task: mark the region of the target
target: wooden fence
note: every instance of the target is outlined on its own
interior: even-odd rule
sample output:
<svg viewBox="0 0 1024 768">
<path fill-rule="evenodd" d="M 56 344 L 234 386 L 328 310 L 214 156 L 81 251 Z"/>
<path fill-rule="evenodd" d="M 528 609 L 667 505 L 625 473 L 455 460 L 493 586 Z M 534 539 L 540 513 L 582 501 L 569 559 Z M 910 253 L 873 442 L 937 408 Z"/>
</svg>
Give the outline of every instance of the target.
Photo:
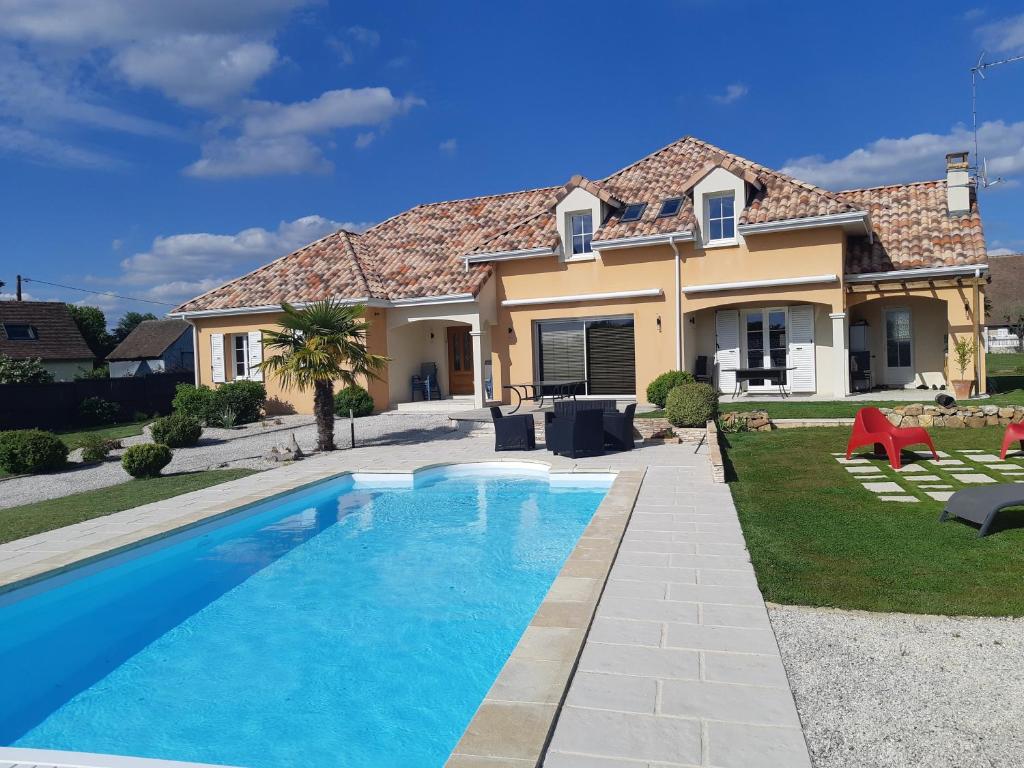
<svg viewBox="0 0 1024 768">
<path fill-rule="evenodd" d="M 134 419 L 138 415 L 164 414 L 169 413 L 176 386 L 180 383 L 194 383 L 193 372 L 174 372 L 141 377 L 81 380 L 43 384 L 12 384 L 0 385 L 0 430 L 31 428 L 58 430 L 72 429 L 82 425 L 79 408 L 81 402 L 90 397 L 98 397 L 117 404 L 120 410 L 118 420 L 125 421 Z"/>
</svg>

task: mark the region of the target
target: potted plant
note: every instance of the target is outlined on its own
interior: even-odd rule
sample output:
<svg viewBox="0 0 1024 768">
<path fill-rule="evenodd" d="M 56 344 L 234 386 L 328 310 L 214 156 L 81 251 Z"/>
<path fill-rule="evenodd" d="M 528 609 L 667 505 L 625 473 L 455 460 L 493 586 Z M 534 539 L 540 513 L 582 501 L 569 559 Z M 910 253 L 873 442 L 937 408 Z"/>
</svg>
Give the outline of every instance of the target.
<svg viewBox="0 0 1024 768">
<path fill-rule="evenodd" d="M 951 382 L 957 400 L 969 398 L 973 381 L 965 378 L 968 369 L 975 355 L 975 347 L 973 341 L 961 336 L 953 344 L 953 354 L 956 367 L 960 374 L 960 378 Z"/>
</svg>

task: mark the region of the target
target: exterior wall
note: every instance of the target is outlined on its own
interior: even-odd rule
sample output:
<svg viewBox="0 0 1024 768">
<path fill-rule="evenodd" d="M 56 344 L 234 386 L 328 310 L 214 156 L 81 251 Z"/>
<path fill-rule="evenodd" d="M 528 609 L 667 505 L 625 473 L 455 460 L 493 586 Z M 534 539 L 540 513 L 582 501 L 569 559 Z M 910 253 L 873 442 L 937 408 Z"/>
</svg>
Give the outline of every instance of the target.
<svg viewBox="0 0 1024 768">
<path fill-rule="evenodd" d="M 260 314 L 197 318 L 193 320 L 198 332 L 198 364 L 197 379 L 198 383 L 213 387 L 210 334 L 221 333 L 226 337 L 230 334 L 240 334 L 274 327 L 281 314 L 265 313 Z M 304 392 L 294 389 L 285 389 L 274 377 L 266 377 L 264 381 L 268 396 L 267 413 L 312 413 L 313 403 L 313 393 L 311 389 Z M 371 353 L 387 355 L 386 310 L 381 308 L 369 308 L 367 312 L 369 324 L 367 343 Z M 373 397 L 376 409 L 385 409 L 388 404 L 388 379 L 386 369 L 378 379 L 363 383 Z M 227 381 L 233 380 L 233 372 L 229 363 L 225 365 Z M 230 362 L 230 349 L 225 348 L 226 363 Z"/>
<path fill-rule="evenodd" d="M 54 381 L 70 381 L 74 380 L 75 376 L 84 373 L 90 372 L 93 368 L 92 359 L 88 360 L 42 360 L 43 367 L 54 376 Z"/>
<path fill-rule="evenodd" d="M 161 360 L 150 361 L 151 370 L 157 370 L 154 364 L 159 364 L 161 370 L 175 371 L 179 370 L 193 370 L 195 365 L 192 334 L 190 330 L 182 334 L 164 353 Z"/>
</svg>

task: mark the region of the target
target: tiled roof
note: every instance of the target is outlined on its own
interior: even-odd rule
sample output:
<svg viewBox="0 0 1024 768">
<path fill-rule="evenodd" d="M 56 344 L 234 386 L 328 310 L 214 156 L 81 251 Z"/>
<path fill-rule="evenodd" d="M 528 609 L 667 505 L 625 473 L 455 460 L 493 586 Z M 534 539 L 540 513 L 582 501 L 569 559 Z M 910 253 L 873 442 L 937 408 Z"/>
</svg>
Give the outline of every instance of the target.
<svg viewBox="0 0 1024 768">
<path fill-rule="evenodd" d="M 988 259 L 991 281 L 985 290 L 986 299 L 990 300 L 991 308 L 987 317 L 988 323 L 992 325 L 1006 324 L 1006 315 L 1015 316 L 1024 309 L 1024 253 L 1000 256 L 993 256 Z"/>
<path fill-rule="evenodd" d="M 840 194 L 870 214 L 874 237 L 851 237 L 848 241 L 846 265 L 847 273 L 865 273 L 918 268 L 980 264 L 986 261 L 986 248 L 976 196 L 972 190 L 970 211 L 962 215 L 947 215 L 947 192 L 945 180 L 933 181 L 844 191 Z"/>
<path fill-rule="evenodd" d="M 876 233 L 874 245 L 851 237 L 851 272 L 969 262 L 985 256 L 976 202 L 970 216 L 951 220 L 946 217 L 944 182 L 833 193 L 745 159 L 689 136 L 669 145 L 597 182 L 575 175 L 566 185 L 421 205 L 387 219 L 360 235 L 340 231 L 188 302 L 175 310 L 181 312 L 276 305 L 283 301 L 297 302 L 329 297 L 394 299 L 476 293 L 493 270 L 487 263 L 465 265 L 463 256 L 558 246 L 554 206 L 573 189 L 582 187 L 614 206 L 646 202 L 648 206 L 638 221 L 621 222 L 621 207 L 594 234 L 594 243 L 627 237 L 696 231 L 691 188 L 714 167 L 722 167 L 748 181 L 752 193 L 739 217 L 739 224 L 764 223 L 870 209 Z M 676 216 L 658 217 L 663 199 L 682 196 L 683 203 Z"/>
<path fill-rule="evenodd" d="M 16 359 L 39 358 L 46 360 L 86 360 L 94 358 L 92 354 L 65 304 L 61 302 L 15 301 L 0 301 L 0 354 Z M 10 340 L 4 329 L 5 324 L 30 325 L 36 330 L 37 338 L 29 340 Z"/>
<path fill-rule="evenodd" d="M 138 324 L 129 334 L 106 358 L 109 361 L 157 359 L 185 333 L 191 331 L 191 326 L 185 320 L 171 319 L 145 320 Z"/>
</svg>

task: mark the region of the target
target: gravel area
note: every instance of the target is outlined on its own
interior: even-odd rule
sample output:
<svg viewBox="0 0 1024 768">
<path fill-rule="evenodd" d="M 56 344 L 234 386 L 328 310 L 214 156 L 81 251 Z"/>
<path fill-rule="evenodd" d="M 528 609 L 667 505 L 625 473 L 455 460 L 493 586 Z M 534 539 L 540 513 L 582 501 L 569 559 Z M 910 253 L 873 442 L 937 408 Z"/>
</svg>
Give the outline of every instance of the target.
<svg viewBox="0 0 1024 768">
<path fill-rule="evenodd" d="M 1024 764 L 1024 619 L 915 616 L 769 605 L 769 611 L 816 768 L 885 768 L 927 766 L 931 768 L 1015 768 Z"/>
<path fill-rule="evenodd" d="M 295 415 L 277 418 L 231 430 L 206 428 L 198 446 L 175 449 L 172 461 L 163 473 L 183 472 L 228 467 L 242 467 L 263 470 L 277 465 L 261 458 L 270 448 L 287 444 L 293 432 L 302 451 L 313 453 L 316 443 L 316 429 L 312 416 Z M 67 470 L 40 476 L 23 476 L 0 481 L 0 508 L 11 507 L 122 483 L 132 478 L 121 468 L 119 458 L 123 451 L 116 451 L 102 464 L 84 465 L 77 463 L 81 451 L 76 451 L 69 457 L 72 462 Z M 357 445 L 395 444 L 461 437 L 461 433 L 452 431 L 451 422 L 446 415 L 391 412 L 355 420 Z M 341 448 L 350 447 L 349 421 L 345 419 L 336 421 L 335 434 L 336 444 Z M 122 439 L 123 446 L 151 441 L 147 435 Z"/>
</svg>

